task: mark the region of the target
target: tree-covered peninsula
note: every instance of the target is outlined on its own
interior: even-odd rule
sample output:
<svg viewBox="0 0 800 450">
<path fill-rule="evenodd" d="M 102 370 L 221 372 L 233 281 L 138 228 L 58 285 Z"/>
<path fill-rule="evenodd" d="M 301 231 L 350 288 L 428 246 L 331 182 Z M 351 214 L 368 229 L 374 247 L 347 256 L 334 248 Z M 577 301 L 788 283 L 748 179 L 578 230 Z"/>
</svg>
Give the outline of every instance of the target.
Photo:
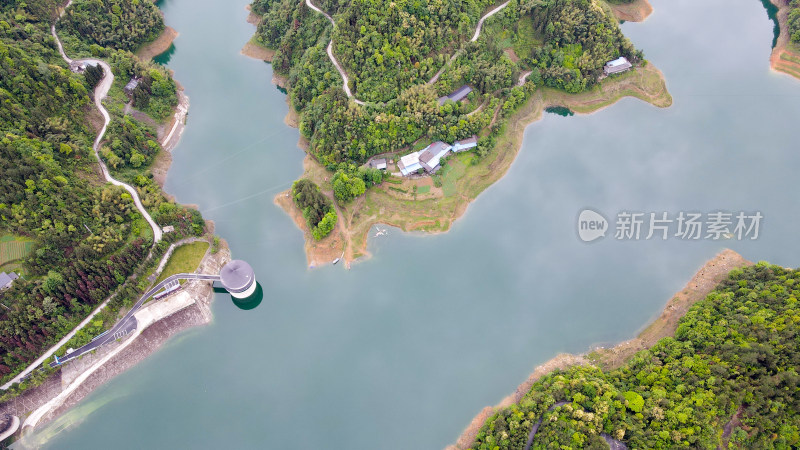
<svg viewBox="0 0 800 450">
<path fill-rule="evenodd" d="M 166 200 L 149 169 L 161 149 L 155 125 L 166 117 L 177 102 L 174 82 L 166 71 L 138 58 L 128 51 L 138 44 L 118 40 L 115 36 L 139 29 L 142 37 L 158 33 L 163 24 L 150 13 L 143 16 L 154 20 L 137 22 L 141 9 L 152 12 L 155 7 L 149 2 L 77 1 L 65 11 L 72 43 L 92 42 L 83 48 L 68 45 L 66 51 L 74 58 L 84 51 L 108 62 L 116 79 L 103 103 L 112 118 L 99 150 L 114 177 L 134 184 L 145 208 L 160 226 L 172 225 L 176 232 L 165 234 L 163 241 L 153 247 L 153 232 L 125 189 L 106 183 L 100 173 L 92 146 L 103 120 L 94 104 L 94 88 L 104 76 L 102 66 L 69 67 L 60 55 L 51 29 L 63 5 L 53 0 L 13 0 L 0 5 L 0 211 L 0 234 L 5 242 L 24 242 L 26 250 L 0 261 L 0 269 L 22 275 L 9 288 L 0 292 L 0 379 L 7 381 L 73 328 L 99 304 L 116 292 L 108 307 L 90 323 L 90 332 L 99 332 L 115 322 L 118 312 L 131 304 L 149 284 L 146 275 L 170 243 L 184 236 L 201 234 L 205 225 L 199 213 Z M 131 111 L 141 108 L 140 120 L 126 113 L 125 104 L 130 101 L 122 87 L 132 79 L 139 80 Z M 77 347 L 92 338 L 92 333 L 80 333 L 70 345 Z"/>
<path fill-rule="evenodd" d="M 459 2 L 388 0 L 331 1 L 257 0 L 250 6 L 259 23 L 253 42 L 274 50 L 273 69 L 285 78 L 292 106 L 299 113 L 298 124 L 314 163 L 324 168 L 314 180 L 328 196 L 334 191 L 331 181 L 374 158 L 387 158 L 391 162 L 434 141 L 452 142 L 478 136 L 477 148 L 445 159 L 437 176 L 413 180 L 388 177 L 383 183 L 348 201 L 338 201 L 344 215 L 336 229 L 343 233 L 349 259 L 363 253 L 364 234 L 373 222 L 389 223 L 407 229 L 446 229 L 478 193 L 502 176 L 517 150 L 521 123 L 536 119 L 544 106 L 561 105 L 583 112 L 593 111 L 629 94 L 663 107 L 672 103 L 660 74 L 621 32 L 613 6 L 601 0 L 514 0 L 495 4 L 486 0 L 470 0 Z M 634 64 L 633 70 L 605 78 L 604 64 L 621 57 Z M 472 91 L 461 101 L 447 100 L 447 96 L 466 84 Z"/>
<path fill-rule="evenodd" d="M 620 441 L 630 448 L 797 448 L 800 444 L 800 328 L 800 311 L 797 298 L 800 294 L 800 271 L 761 263 L 754 266 L 734 270 L 703 300 L 696 303 L 680 320 L 673 337 L 663 338 L 650 348 L 639 352 L 618 367 L 603 369 L 593 365 L 575 367 L 547 375 L 536 382 L 520 401 L 495 413 L 479 430 L 472 449 L 608 448 L 608 438 Z M 536 423 L 539 427 L 530 439 Z"/>
</svg>

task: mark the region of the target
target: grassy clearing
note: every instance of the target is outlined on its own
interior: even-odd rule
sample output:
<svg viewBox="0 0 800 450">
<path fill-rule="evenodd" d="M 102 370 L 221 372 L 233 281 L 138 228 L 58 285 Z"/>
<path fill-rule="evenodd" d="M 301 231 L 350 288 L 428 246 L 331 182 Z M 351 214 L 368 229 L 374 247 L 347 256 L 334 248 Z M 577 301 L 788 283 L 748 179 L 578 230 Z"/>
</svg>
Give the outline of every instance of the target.
<svg viewBox="0 0 800 450">
<path fill-rule="evenodd" d="M 800 70 L 798 70 L 792 67 L 782 65 L 777 67 L 777 70 L 781 71 L 795 77 L 796 78 L 800 79 Z"/>
<path fill-rule="evenodd" d="M 533 24 L 533 19 L 529 16 L 525 16 L 518 22 L 517 39 L 512 44 L 512 48 L 521 59 L 531 54 L 532 51 L 543 44 L 543 38 L 535 30 Z"/>
<path fill-rule="evenodd" d="M 794 54 L 786 52 L 783 52 L 780 57 L 781 59 L 799 64 L 800 64 L 800 57 Z"/>
<path fill-rule="evenodd" d="M 466 172 L 467 167 L 466 163 L 468 155 L 464 153 L 448 159 L 448 165 L 444 168 L 442 176 L 442 189 L 445 197 L 454 197 L 458 192 L 457 182 L 463 177 Z"/>
<path fill-rule="evenodd" d="M 0 266 L 4 266 L 8 263 L 20 260 L 29 254 L 32 250 L 35 242 L 29 239 L 12 235 L 4 235 L 0 237 Z"/>
<path fill-rule="evenodd" d="M 155 284 L 163 280 L 172 275 L 180 273 L 192 273 L 198 268 L 209 246 L 208 242 L 199 241 L 181 246 L 175 249 L 163 271 L 156 281 Z"/>
<path fill-rule="evenodd" d="M 431 144 L 433 140 L 426 138 L 422 138 L 414 143 L 411 148 L 411 149 L 408 153 L 421 150 L 425 148 Z"/>
</svg>

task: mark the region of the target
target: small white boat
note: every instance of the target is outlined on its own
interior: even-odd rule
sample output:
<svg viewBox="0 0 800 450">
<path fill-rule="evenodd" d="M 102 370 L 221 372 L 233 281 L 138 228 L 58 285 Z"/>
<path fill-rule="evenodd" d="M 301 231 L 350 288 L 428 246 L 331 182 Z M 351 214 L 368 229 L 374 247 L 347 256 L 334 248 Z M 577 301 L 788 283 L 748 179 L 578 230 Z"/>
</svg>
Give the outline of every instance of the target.
<svg viewBox="0 0 800 450">
<path fill-rule="evenodd" d="M 335 265 L 340 261 L 340 258 L 335 258 L 337 259 L 333 260 L 332 264 Z"/>
</svg>

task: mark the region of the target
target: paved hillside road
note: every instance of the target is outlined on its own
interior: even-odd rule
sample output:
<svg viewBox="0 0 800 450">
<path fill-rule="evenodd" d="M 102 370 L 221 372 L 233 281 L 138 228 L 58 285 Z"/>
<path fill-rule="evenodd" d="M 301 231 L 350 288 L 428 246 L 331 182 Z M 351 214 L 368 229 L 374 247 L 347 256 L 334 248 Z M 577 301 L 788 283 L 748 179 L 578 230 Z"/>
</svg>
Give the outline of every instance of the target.
<svg viewBox="0 0 800 450">
<path fill-rule="evenodd" d="M 326 51 L 329 58 L 343 79 L 343 89 L 348 97 L 353 99 L 358 104 L 363 105 L 366 103 L 354 97 L 350 90 L 349 85 L 349 78 L 333 54 L 332 49 L 333 39 L 331 39 L 327 47 Z M 325 16 L 335 29 L 335 22 L 332 17 L 317 7 L 309 0 L 305 0 L 306 5 L 313 10 Z"/>
<path fill-rule="evenodd" d="M 166 278 L 144 294 L 123 318 L 116 323 L 109 331 L 101 335 L 85 345 L 75 350 L 65 357 L 59 360 L 58 364 L 54 362 L 50 364 L 52 368 L 91 351 L 107 343 L 112 342 L 129 334 L 137 329 L 137 322 L 134 316 L 141 308 L 146 301 L 165 287 L 171 283 L 181 280 L 219 281 L 219 275 L 194 274 L 180 273 Z"/>
<path fill-rule="evenodd" d="M 113 83 L 114 77 L 110 67 L 106 62 L 96 59 L 89 59 L 73 60 L 65 54 L 62 43 L 58 37 L 54 25 L 51 25 L 51 32 L 56 42 L 60 55 L 68 64 L 79 63 L 91 63 L 100 65 L 103 69 L 104 75 L 95 90 L 95 104 L 103 116 L 104 120 L 104 125 L 94 141 L 93 148 L 95 155 L 105 179 L 112 184 L 124 187 L 131 196 L 137 209 L 148 222 L 153 231 L 154 239 L 154 245 L 162 239 L 162 231 L 143 206 L 136 190 L 132 187 L 111 177 L 107 167 L 100 157 L 99 152 L 100 143 L 110 122 L 110 116 L 107 110 L 103 107 L 102 103 Z M 47 360 L 56 350 L 73 337 L 76 332 L 83 327 L 99 313 L 113 296 L 113 295 L 103 302 L 72 331 L 63 337 L 59 342 L 49 349 L 21 372 L 6 383 L 2 385 L 0 389 L 5 390 L 15 383 L 19 382 Z M 71 0 L 63 7 L 60 17 L 72 2 Z"/>
<path fill-rule="evenodd" d="M 482 17 L 480 19 L 477 26 L 475 33 L 470 41 L 471 42 L 475 42 L 479 38 L 483 23 L 487 19 L 506 7 L 509 4 L 509 0 L 490 11 Z"/>
</svg>

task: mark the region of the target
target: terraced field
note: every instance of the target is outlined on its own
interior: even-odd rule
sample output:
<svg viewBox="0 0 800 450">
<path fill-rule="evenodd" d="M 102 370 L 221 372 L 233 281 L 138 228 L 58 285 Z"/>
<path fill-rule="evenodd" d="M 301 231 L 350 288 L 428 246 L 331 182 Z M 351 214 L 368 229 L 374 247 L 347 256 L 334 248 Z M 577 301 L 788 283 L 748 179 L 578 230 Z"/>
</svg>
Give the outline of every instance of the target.
<svg viewBox="0 0 800 450">
<path fill-rule="evenodd" d="M 13 261 L 20 260 L 31 252 L 34 244 L 34 242 L 29 240 L 11 235 L 4 235 L 0 237 L 0 266 Z"/>
</svg>

